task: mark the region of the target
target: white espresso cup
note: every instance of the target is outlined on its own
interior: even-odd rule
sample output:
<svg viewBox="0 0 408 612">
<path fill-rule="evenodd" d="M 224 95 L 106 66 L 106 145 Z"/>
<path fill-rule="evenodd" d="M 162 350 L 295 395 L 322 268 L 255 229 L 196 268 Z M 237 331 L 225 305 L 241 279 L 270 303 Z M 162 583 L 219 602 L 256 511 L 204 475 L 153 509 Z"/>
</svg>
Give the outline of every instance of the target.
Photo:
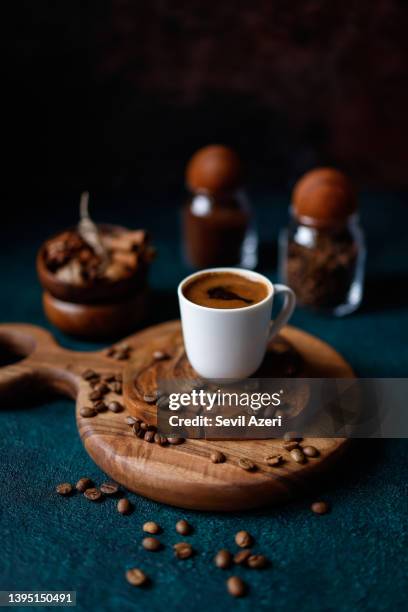
<svg viewBox="0 0 408 612">
<path fill-rule="evenodd" d="M 191 365 L 200 376 L 207 379 L 239 379 L 248 377 L 258 369 L 262 362 L 269 342 L 287 322 L 292 314 L 296 303 L 295 295 L 289 287 L 279 284 L 272 284 L 265 276 L 249 270 L 233 268 L 214 268 L 197 272 L 185 278 L 178 286 L 178 294 L 185 350 Z M 267 292 L 266 298 L 257 303 L 240 308 L 215 308 L 203 306 L 192 302 L 184 295 L 183 290 L 189 282 L 209 273 L 228 272 L 242 276 L 248 279 L 265 285 Z M 284 294 L 284 302 L 281 310 L 275 319 L 271 321 L 273 298 L 279 294 Z"/>
</svg>

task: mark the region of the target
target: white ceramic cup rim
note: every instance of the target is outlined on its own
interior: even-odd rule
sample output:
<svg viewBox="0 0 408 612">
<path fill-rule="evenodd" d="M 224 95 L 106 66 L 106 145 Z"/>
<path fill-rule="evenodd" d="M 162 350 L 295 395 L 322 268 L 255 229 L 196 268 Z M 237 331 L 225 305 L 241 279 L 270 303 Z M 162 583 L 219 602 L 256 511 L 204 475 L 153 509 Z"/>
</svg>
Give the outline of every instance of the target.
<svg viewBox="0 0 408 612">
<path fill-rule="evenodd" d="M 274 285 L 266 276 L 254 271 L 241 268 L 227 267 L 219 267 L 217 268 L 209 268 L 195 272 L 186 277 L 179 283 L 177 291 L 179 299 L 183 300 L 193 307 L 199 310 L 228 314 L 241 312 L 259 308 L 274 296 Z M 224 273 L 226 272 L 246 277 L 245 278 L 263 283 L 268 288 L 268 294 L 261 301 L 251 305 L 243 306 L 239 308 L 217 308 L 200 305 L 193 302 L 186 297 L 183 292 L 183 289 L 188 282 L 203 275 L 211 273 Z"/>
</svg>

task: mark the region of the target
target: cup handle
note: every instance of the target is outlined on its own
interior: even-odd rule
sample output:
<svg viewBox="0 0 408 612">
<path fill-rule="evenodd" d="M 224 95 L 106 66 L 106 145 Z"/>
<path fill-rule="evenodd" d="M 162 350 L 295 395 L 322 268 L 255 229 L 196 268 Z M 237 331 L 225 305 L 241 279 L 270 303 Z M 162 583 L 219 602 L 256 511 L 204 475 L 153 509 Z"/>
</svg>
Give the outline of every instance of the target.
<svg viewBox="0 0 408 612">
<path fill-rule="evenodd" d="M 280 312 L 276 318 L 270 323 L 268 342 L 276 335 L 287 322 L 291 316 L 294 310 L 296 303 L 296 298 L 293 290 L 286 286 L 281 284 L 274 284 L 274 297 L 279 294 L 284 294 L 284 303 Z"/>
</svg>

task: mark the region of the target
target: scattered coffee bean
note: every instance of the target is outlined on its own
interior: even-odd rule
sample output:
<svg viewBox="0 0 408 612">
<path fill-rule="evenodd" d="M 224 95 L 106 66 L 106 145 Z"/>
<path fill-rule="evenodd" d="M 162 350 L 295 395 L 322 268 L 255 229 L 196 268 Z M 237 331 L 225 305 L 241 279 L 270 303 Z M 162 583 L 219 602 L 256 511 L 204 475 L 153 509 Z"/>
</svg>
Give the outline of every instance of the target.
<svg viewBox="0 0 408 612">
<path fill-rule="evenodd" d="M 111 391 L 119 395 L 123 394 L 122 393 L 122 383 L 118 381 L 114 381 L 116 382 L 111 383 L 110 386 Z"/>
<path fill-rule="evenodd" d="M 76 489 L 81 492 L 83 492 L 88 489 L 93 487 L 94 486 L 93 482 L 90 478 L 84 477 L 80 479 L 79 479 L 77 483 L 76 484 Z"/>
<path fill-rule="evenodd" d="M 90 369 L 86 369 L 82 374 L 82 378 L 85 380 L 89 381 L 96 378 L 99 379 L 99 376 L 94 370 Z"/>
<path fill-rule="evenodd" d="M 226 458 L 224 454 L 222 452 L 218 451 L 213 451 L 212 453 L 211 451 L 210 458 L 211 462 L 216 464 L 225 462 Z"/>
<path fill-rule="evenodd" d="M 168 437 L 167 440 L 169 444 L 174 445 L 179 445 L 185 442 L 185 438 L 179 437 Z"/>
<path fill-rule="evenodd" d="M 246 548 L 250 547 L 253 542 L 253 538 L 252 537 L 247 531 L 243 530 L 240 531 L 235 534 L 235 541 L 238 546 L 242 548 Z"/>
<path fill-rule="evenodd" d="M 121 514 L 126 515 L 131 513 L 133 507 L 131 503 L 128 499 L 124 498 L 120 498 L 117 504 L 117 511 Z"/>
<path fill-rule="evenodd" d="M 137 586 L 139 587 L 144 585 L 148 582 L 148 578 L 144 573 L 143 571 L 137 568 L 133 568 L 126 571 L 126 578 L 129 583 L 133 586 Z"/>
<path fill-rule="evenodd" d="M 190 558 L 193 554 L 193 550 L 192 546 L 188 543 L 184 542 L 179 542 L 173 546 L 175 556 L 179 559 L 185 559 Z"/>
<path fill-rule="evenodd" d="M 140 424 L 140 429 L 145 432 L 146 431 L 148 430 L 148 425 L 147 423 L 142 421 Z"/>
<path fill-rule="evenodd" d="M 94 487 L 90 487 L 92 488 L 87 488 L 84 492 L 84 496 L 89 500 L 94 502 L 99 501 L 101 500 L 103 496 L 102 492 L 98 489 Z"/>
<path fill-rule="evenodd" d="M 168 441 L 166 437 L 161 435 L 162 434 L 155 433 L 154 440 L 154 442 L 162 446 L 166 445 Z"/>
<path fill-rule="evenodd" d="M 222 569 L 226 569 L 230 567 L 232 563 L 232 554 L 226 549 L 220 549 L 214 558 L 214 562 L 217 567 Z"/>
<path fill-rule="evenodd" d="M 94 402 L 99 401 L 103 399 L 103 394 L 99 391 L 95 389 L 88 396 L 90 400 Z"/>
<path fill-rule="evenodd" d="M 235 554 L 233 559 L 235 564 L 242 565 L 246 565 L 247 561 L 252 554 L 252 551 L 249 549 L 243 549 Z"/>
<path fill-rule="evenodd" d="M 139 422 L 136 422 L 132 425 L 133 433 L 138 436 L 141 431 L 143 435 L 142 437 L 144 436 L 144 432 L 145 431 L 141 430 L 141 423 Z"/>
<path fill-rule="evenodd" d="M 260 554 L 256 554 L 248 557 L 247 563 L 248 567 L 252 568 L 253 569 L 262 569 L 266 567 L 268 563 L 266 556 Z"/>
<path fill-rule="evenodd" d="M 270 466 L 277 466 L 281 464 L 283 460 L 282 455 L 270 455 L 272 456 L 268 456 L 265 458 L 265 462 Z"/>
<path fill-rule="evenodd" d="M 315 457 L 319 456 L 319 452 L 317 448 L 313 446 L 307 445 L 309 446 L 304 446 L 302 449 L 304 454 L 308 457 Z"/>
<path fill-rule="evenodd" d="M 106 356 L 111 357 L 115 354 L 115 348 L 113 347 L 111 347 L 105 350 L 107 351 L 105 352 Z"/>
<path fill-rule="evenodd" d="M 292 449 L 298 448 L 299 444 L 299 442 L 295 441 L 288 441 L 283 443 L 283 448 L 284 448 L 289 451 L 294 450 Z"/>
<path fill-rule="evenodd" d="M 66 496 L 70 495 L 73 491 L 73 486 L 69 483 L 62 483 L 58 485 L 57 484 L 56 491 L 59 495 Z"/>
<path fill-rule="evenodd" d="M 161 542 L 157 539 L 153 537 L 147 537 L 142 540 L 142 546 L 147 550 L 152 551 L 156 551 L 161 550 L 162 546 Z"/>
<path fill-rule="evenodd" d="M 315 502 L 311 505 L 311 509 L 314 513 L 319 514 L 325 514 L 329 512 L 330 510 L 330 506 L 327 502 L 321 501 L 317 501 L 319 502 Z"/>
<path fill-rule="evenodd" d="M 94 390 L 99 392 L 102 396 L 107 394 L 109 391 L 110 390 L 108 386 L 104 383 L 99 383 L 95 386 Z"/>
<path fill-rule="evenodd" d="M 95 409 L 97 413 L 99 413 L 107 411 L 107 406 L 105 402 L 103 401 L 99 401 L 94 404 L 94 409 Z"/>
<path fill-rule="evenodd" d="M 138 438 L 143 439 L 146 432 L 146 430 L 142 429 L 141 424 L 137 426 L 135 425 L 133 426 L 136 433 L 136 435 Z"/>
<path fill-rule="evenodd" d="M 112 481 L 108 481 L 110 482 L 105 482 L 100 486 L 100 490 L 106 495 L 111 496 L 116 495 L 119 491 L 119 485 Z"/>
<path fill-rule="evenodd" d="M 238 462 L 239 467 L 247 471 L 251 471 L 255 469 L 255 465 L 253 462 L 246 458 L 240 458 Z"/>
<path fill-rule="evenodd" d="M 152 404 L 156 402 L 157 396 L 154 394 L 150 394 L 146 393 L 143 397 L 143 401 L 149 404 Z"/>
<path fill-rule="evenodd" d="M 107 373 L 102 376 L 102 380 L 108 383 L 114 381 L 115 379 L 116 374 L 113 372 L 109 372 L 111 373 Z"/>
<path fill-rule="evenodd" d="M 111 412 L 118 413 L 122 411 L 124 409 L 122 404 L 116 401 L 112 401 L 108 403 L 108 408 Z"/>
<path fill-rule="evenodd" d="M 181 518 L 176 524 L 175 528 L 177 532 L 178 533 L 182 535 L 187 535 L 191 533 L 192 529 L 191 525 L 185 520 Z"/>
<path fill-rule="evenodd" d="M 155 432 L 151 430 L 148 430 L 144 435 L 144 440 L 149 443 L 153 443 L 154 441 Z"/>
<path fill-rule="evenodd" d="M 237 597 L 241 597 L 245 595 L 247 590 L 246 585 L 242 579 L 237 576 L 230 576 L 227 581 L 227 589 L 230 595 Z"/>
<path fill-rule="evenodd" d="M 306 459 L 306 458 L 303 452 L 300 448 L 295 448 L 290 451 L 290 454 L 293 460 L 298 463 L 304 463 Z"/>
<path fill-rule="evenodd" d="M 295 441 L 299 442 L 302 441 L 303 438 L 298 436 L 299 435 L 295 432 L 285 432 L 284 436 L 283 437 L 284 441 Z"/>
<path fill-rule="evenodd" d="M 115 352 L 114 357 L 117 360 L 125 360 L 129 359 L 130 355 L 128 350 L 124 350 L 120 349 Z"/>
<path fill-rule="evenodd" d="M 84 418 L 90 418 L 96 416 L 97 413 L 94 407 L 86 406 L 87 407 L 82 407 L 80 410 L 80 415 Z"/>
<path fill-rule="evenodd" d="M 166 352 L 160 351 L 155 351 L 153 354 L 153 359 L 156 361 L 160 361 L 165 360 L 170 358 L 170 354 L 169 356 Z"/>
<path fill-rule="evenodd" d="M 128 415 L 125 419 L 126 424 L 130 425 L 128 426 L 133 426 L 134 424 L 139 423 L 139 419 L 136 418 L 130 415 Z"/>
<path fill-rule="evenodd" d="M 151 534 L 157 534 L 161 532 L 161 528 L 156 522 L 152 521 L 147 521 L 149 522 L 144 523 L 143 528 L 142 528 L 144 532 Z"/>
<path fill-rule="evenodd" d="M 161 395 L 158 399 L 156 403 L 158 408 L 165 409 L 169 406 L 169 399 L 167 395 Z"/>
</svg>

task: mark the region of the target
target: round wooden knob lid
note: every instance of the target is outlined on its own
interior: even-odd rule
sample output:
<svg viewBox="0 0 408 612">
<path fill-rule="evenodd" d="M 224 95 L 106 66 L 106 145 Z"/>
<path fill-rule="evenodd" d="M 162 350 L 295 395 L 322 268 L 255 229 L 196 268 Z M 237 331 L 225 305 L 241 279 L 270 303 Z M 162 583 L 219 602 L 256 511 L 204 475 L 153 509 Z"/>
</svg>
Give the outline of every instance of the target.
<svg viewBox="0 0 408 612">
<path fill-rule="evenodd" d="M 295 215 L 299 218 L 306 217 L 321 223 L 329 223 L 343 220 L 353 213 L 357 207 L 357 202 L 355 190 L 350 180 L 345 174 L 338 170 L 333 168 L 318 168 L 306 173 L 295 185 L 292 196 L 292 203 Z"/>
<path fill-rule="evenodd" d="M 236 152 L 231 148 L 221 145 L 210 145 L 198 150 L 192 157 L 187 165 L 186 172 L 186 181 L 189 188 L 193 191 L 201 191 L 209 193 L 217 193 L 229 191 L 237 189 L 242 184 L 243 170 L 241 160 Z"/>
</svg>

